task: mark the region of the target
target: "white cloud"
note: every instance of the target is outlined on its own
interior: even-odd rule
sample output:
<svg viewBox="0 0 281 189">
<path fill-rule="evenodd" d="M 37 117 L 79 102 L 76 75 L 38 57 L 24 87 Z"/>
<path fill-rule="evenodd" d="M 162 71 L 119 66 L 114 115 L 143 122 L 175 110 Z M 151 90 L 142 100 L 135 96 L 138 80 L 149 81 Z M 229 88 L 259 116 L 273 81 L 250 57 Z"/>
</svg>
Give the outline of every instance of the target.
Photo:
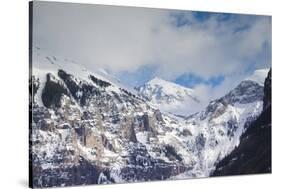
<svg viewBox="0 0 281 189">
<path fill-rule="evenodd" d="M 240 75 L 244 73 L 249 67 L 267 67 L 271 65 L 271 18 L 262 16 L 251 16 L 241 15 L 223 22 L 218 21 L 219 15 L 214 15 L 204 22 L 200 22 L 194 18 L 191 12 L 169 10 L 90 5 L 57 3 L 35 2 L 34 8 L 34 45 L 50 49 L 56 54 L 73 59 L 91 69 L 96 69 L 100 67 L 108 68 L 115 72 L 124 71 L 135 71 L 139 66 L 150 64 L 159 65 L 158 75 L 166 79 L 172 79 L 187 71 L 205 79 L 219 75 L 227 76 L 230 84 Z M 190 26 L 174 27 L 172 14 L 183 13 L 184 18 L 189 20 Z"/>
<path fill-rule="evenodd" d="M 241 82 L 241 80 L 243 80 L 246 78 L 242 75 L 236 75 L 232 77 L 227 77 L 221 84 L 213 87 L 209 85 L 203 84 L 202 83 L 197 85 L 194 88 L 195 93 L 196 91 L 196 95 L 202 102 L 202 104 L 208 104 L 209 101 L 214 100 L 221 97 L 226 94 Z"/>
</svg>

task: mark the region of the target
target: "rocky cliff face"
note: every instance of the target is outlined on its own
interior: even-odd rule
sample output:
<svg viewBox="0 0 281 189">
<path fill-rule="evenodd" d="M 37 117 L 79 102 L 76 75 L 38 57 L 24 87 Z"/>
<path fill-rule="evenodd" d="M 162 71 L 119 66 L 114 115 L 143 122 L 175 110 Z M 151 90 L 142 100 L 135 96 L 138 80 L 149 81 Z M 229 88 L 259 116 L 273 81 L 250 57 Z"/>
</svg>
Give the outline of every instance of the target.
<svg viewBox="0 0 281 189">
<path fill-rule="evenodd" d="M 249 125 L 247 130 L 241 137 L 240 144 L 227 156 L 224 159 L 217 163 L 215 171 L 211 174 L 214 176 L 231 175 L 249 174 L 266 173 L 271 173 L 271 70 L 270 70 L 264 84 L 264 88 L 263 109 L 261 115 L 254 121 Z"/>
<path fill-rule="evenodd" d="M 265 78 L 264 89 L 264 97 L 263 102 L 264 102 L 263 106 L 263 110 L 264 110 L 268 109 L 271 105 L 272 101 L 272 87 L 271 89 L 272 83 L 271 81 L 272 77 L 272 71 L 270 68 L 270 70 L 266 79 Z"/>
</svg>

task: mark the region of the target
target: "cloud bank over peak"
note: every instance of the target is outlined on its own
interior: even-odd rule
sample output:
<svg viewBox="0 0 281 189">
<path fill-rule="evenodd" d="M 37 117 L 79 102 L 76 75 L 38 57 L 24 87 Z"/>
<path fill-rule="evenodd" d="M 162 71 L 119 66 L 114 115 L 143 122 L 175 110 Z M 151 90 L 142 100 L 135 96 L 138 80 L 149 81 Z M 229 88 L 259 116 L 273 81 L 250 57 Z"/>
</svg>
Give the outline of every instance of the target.
<svg viewBox="0 0 281 189">
<path fill-rule="evenodd" d="M 94 70 L 100 68 L 105 68 L 116 74 L 129 73 L 133 75 L 144 67 L 152 67 L 153 71 L 150 76 L 158 76 L 164 79 L 173 80 L 184 74 L 192 74 L 206 80 L 219 76 L 224 77 L 226 82 L 245 76 L 250 71 L 260 68 L 271 67 L 271 17 L 265 16 L 210 13 L 170 10 L 111 6 L 62 3 L 34 2 L 34 21 L 33 25 L 34 45 L 49 49 L 62 56 L 71 58 L 88 68 Z M 140 76 L 131 79 L 146 81 Z"/>
</svg>

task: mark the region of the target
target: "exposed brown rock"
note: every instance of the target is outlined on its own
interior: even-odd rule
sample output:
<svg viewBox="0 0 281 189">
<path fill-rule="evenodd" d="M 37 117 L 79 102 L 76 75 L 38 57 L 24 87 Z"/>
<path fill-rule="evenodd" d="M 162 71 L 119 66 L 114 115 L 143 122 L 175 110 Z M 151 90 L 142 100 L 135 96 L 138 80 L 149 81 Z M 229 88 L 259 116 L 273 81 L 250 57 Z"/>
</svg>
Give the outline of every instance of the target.
<svg viewBox="0 0 281 189">
<path fill-rule="evenodd" d="M 121 126 L 122 130 L 122 136 L 132 142 L 137 142 L 137 140 L 134 128 L 133 119 L 132 117 L 128 116 L 126 117 L 122 120 Z"/>
<path fill-rule="evenodd" d="M 95 133 L 91 128 L 87 128 L 86 126 L 85 131 L 85 146 L 88 148 L 93 148 L 97 151 L 96 152 L 97 157 L 101 157 L 100 156 L 103 152 L 104 149 L 103 148 L 101 136 L 97 133 Z"/>
</svg>

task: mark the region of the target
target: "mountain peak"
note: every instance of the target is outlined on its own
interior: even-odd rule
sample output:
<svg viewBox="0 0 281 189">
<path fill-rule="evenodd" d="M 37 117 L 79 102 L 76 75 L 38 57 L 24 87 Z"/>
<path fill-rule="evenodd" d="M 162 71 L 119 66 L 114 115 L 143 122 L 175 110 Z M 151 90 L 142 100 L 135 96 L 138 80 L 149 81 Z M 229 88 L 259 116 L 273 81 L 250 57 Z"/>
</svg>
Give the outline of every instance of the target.
<svg viewBox="0 0 281 189">
<path fill-rule="evenodd" d="M 166 92 L 169 93 L 169 90 L 173 89 L 177 89 L 177 90 L 179 89 L 187 91 L 192 93 L 193 91 L 193 89 L 185 87 L 170 81 L 168 81 L 157 76 L 155 77 L 146 83 L 147 85 L 151 85 L 155 86 L 156 85 L 160 86 L 165 90 L 166 88 Z"/>
<path fill-rule="evenodd" d="M 154 77 L 154 78 L 147 82 L 147 83 L 152 84 L 158 84 L 169 83 L 169 81 L 167 81 L 157 76 Z"/>
<path fill-rule="evenodd" d="M 158 77 L 155 77 L 143 85 L 136 88 L 140 96 L 141 96 L 147 99 L 159 108 L 159 109 L 177 114 L 185 115 L 190 113 L 194 113 L 198 109 L 195 107 L 201 107 L 200 101 L 197 97 L 194 90 L 163 79 Z"/>
</svg>

